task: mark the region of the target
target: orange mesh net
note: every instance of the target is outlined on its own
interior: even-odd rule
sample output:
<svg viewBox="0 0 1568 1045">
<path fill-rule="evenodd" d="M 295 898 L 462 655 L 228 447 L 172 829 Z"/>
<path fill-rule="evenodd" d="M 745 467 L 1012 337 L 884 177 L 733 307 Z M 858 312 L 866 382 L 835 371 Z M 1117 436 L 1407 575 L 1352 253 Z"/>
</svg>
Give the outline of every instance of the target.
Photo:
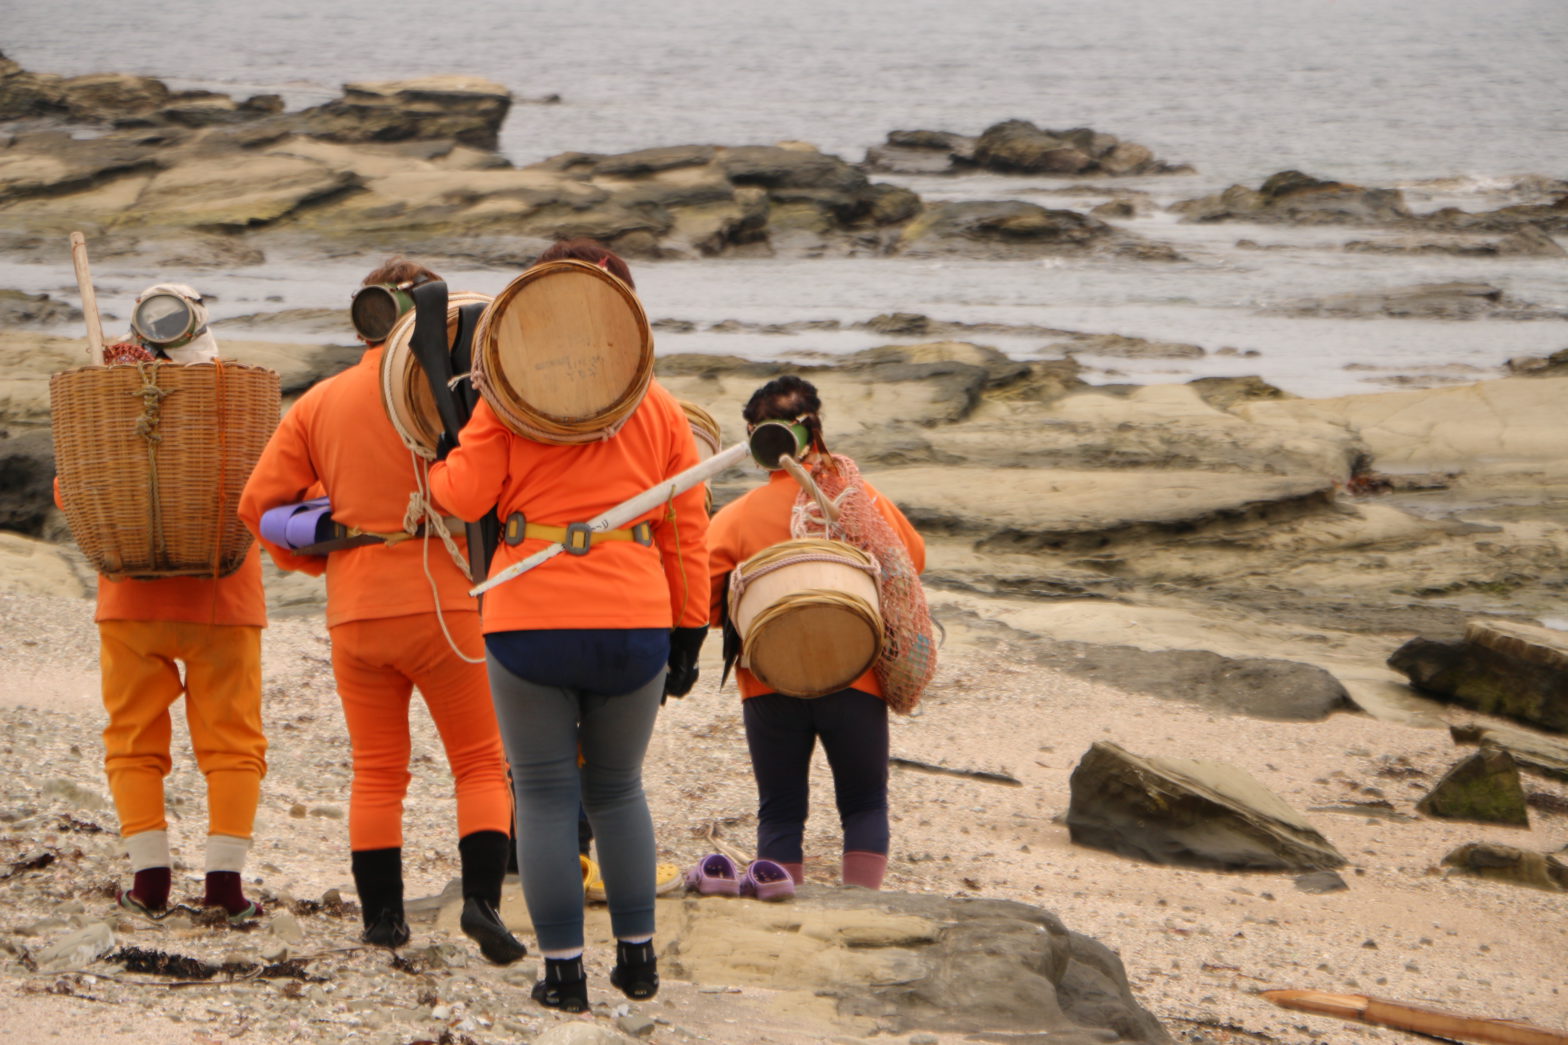
<svg viewBox="0 0 1568 1045">
<path fill-rule="evenodd" d="M 820 537 L 845 541 L 872 555 L 880 567 L 878 581 L 884 632 L 883 651 L 874 669 L 890 709 L 903 715 L 913 711 L 937 670 L 937 647 L 934 628 L 918 573 L 900 536 L 884 518 L 865 489 L 857 465 L 848 457 L 832 454 L 833 468 L 823 464 L 810 468 L 810 475 L 838 517 L 829 522 L 819 501 L 804 487 L 797 495 L 791 516 L 791 533 L 795 538 Z"/>
</svg>

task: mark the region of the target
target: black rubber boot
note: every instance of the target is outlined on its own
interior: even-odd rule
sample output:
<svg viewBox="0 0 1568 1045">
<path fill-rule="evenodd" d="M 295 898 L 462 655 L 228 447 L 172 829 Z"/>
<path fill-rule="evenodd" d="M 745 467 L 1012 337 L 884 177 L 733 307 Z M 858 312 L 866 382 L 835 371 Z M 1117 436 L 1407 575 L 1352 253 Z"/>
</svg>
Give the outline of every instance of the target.
<svg viewBox="0 0 1568 1045">
<path fill-rule="evenodd" d="M 361 904 L 364 930 L 360 939 L 367 944 L 392 948 L 401 947 L 409 941 L 410 934 L 404 915 L 401 849 L 396 847 L 376 850 L 356 850 L 351 853 L 351 866 Z"/>
<path fill-rule="evenodd" d="M 617 941 L 617 962 L 610 974 L 610 982 L 632 1000 L 644 1000 L 653 997 L 657 992 L 660 983 L 657 971 L 657 958 L 651 940 L 636 944 Z"/>
<path fill-rule="evenodd" d="M 477 943 L 485 958 L 495 964 L 508 965 L 527 955 L 527 947 L 507 929 L 498 912 L 510 838 L 500 831 L 477 831 L 464 836 L 459 843 L 462 866 L 464 905 L 460 920 L 461 930 Z"/>
<path fill-rule="evenodd" d="M 582 957 L 565 959 L 545 959 L 544 978 L 536 982 L 532 990 L 533 999 L 545 1006 L 573 1013 L 585 1012 L 589 1007 L 586 984 L 586 977 Z"/>
</svg>

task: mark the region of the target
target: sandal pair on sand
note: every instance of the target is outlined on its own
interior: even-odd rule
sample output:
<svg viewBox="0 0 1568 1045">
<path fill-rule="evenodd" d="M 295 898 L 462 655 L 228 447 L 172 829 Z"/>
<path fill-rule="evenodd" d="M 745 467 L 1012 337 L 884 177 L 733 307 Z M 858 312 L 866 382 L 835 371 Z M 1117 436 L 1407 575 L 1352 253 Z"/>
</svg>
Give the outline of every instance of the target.
<svg viewBox="0 0 1568 1045">
<path fill-rule="evenodd" d="M 750 896 L 765 901 L 780 901 L 794 895 L 795 885 L 787 870 L 775 861 L 764 859 L 753 860 L 741 873 L 735 861 L 721 853 L 712 853 L 702 858 L 686 872 L 685 881 L 688 890 L 704 895 Z"/>
<path fill-rule="evenodd" d="M 583 853 L 580 857 L 585 898 L 589 902 L 606 902 L 608 898 L 597 863 Z M 657 895 L 665 895 L 681 885 L 684 881 L 680 869 L 673 864 L 661 863 L 656 866 L 655 891 Z"/>
</svg>

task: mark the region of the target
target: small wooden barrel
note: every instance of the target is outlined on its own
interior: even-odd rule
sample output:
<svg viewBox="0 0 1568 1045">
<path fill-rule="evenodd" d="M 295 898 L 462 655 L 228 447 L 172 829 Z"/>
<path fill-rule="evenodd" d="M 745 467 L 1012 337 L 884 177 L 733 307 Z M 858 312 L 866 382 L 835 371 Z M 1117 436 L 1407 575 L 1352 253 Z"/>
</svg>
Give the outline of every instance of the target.
<svg viewBox="0 0 1568 1045">
<path fill-rule="evenodd" d="M 880 614 L 876 563 L 870 556 L 846 542 L 810 538 L 780 542 L 751 557 L 734 570 L 730 579 L 729 616 L 743 640 L 741 663 L 774 691 L 794 697 L 817 697 L 841 690 L 873 666 L 880 654 L 883 630 Z"/>
<path fill-rule="evenodd" d="M 61 504 L 75 540 L 96 570 L 114 579 L 228 575 L 240 566 L 253 539 L 236 514 L 240 493 L 280 418 L 280 380 L 273 370 L 224 362 L 191 364 L 147 363 L 89 366 L 53 374 L 50 385 L 53 438 Z"/>
<path fill-rule="evenodd" d="M 410 346 L 416 314 L 411 311 L 401 316 L 387 336 L 380 371 L 383 405 L 389 419 L 405 445 L 413 452 L 427 459 L 434 459 L 439 435 L 443 428 L 427 376 Z M 491 296 L 470 292 L 453 292 L 448 297 L 447 336 L 449 345 L 456 335 L 460 308 L 472 304 L 490 304 Z"/>
<path fill-rule="evenodd" d="M 516 433 L 548 444 L 588 443 L 612 435 L 639 405 L 653 374 L 653 346 L 650 326 L 636 294 L 614 275 L 595 265 L 570 258 L 536 265 L 520 275 L 498 294 L 483 316 L 474 346 L 475 385 L 503 422 Z"/>
<path fill-rule="evenodd" d="M 718 423 L 707 410 L 696 404 L 683 400 L 677 401 L 686 415 L 693 434 L 700 461 L 706 461 L 718 453 L 722 448 L 722 437 Z M 704 481 L 705 508 L 711 516 L 713 508 L 712 482 Z"/>
</svg>

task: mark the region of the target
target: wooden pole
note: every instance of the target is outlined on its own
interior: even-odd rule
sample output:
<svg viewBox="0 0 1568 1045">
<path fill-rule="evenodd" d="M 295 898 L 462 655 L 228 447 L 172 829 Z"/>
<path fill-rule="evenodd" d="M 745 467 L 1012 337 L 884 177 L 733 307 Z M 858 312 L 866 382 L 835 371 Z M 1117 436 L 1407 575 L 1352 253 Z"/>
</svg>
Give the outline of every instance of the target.
<svg viewBox="0 0 1568 1045">
<path fill-rule="evenodd" d="M 676 494 L 683 492 L 730 467 L 750 455 L 750 444 L 742 442 L 678 474 L 608 510 L 585 525 L 592 533 L 602 533 L 619 528 L 665 502 Z M 563 544 L 553 543 L 523 560 L 514 563 L 470 589 L 469 595 L 477 596 L 536 567 L 564 551 Z"/>
<path fill-rule="evenodd" d="M 1496 1045 L 1568 1045 L 1568 1034 L 1512 1020 L 1470 1017 L 1368 996 L 1341 994 L 1312 990 L 1266 990 L 1261 992 L 1262 997 L 1284 1008 L 1331 1016 L 1433 1036 Z"/>
<path fill-rule="evenodd" d="M 73 231 L 70 235 L 71 252 L 82 303 L 82 309 L 87 328 L 89 364 L 101 364 L 103 360 L 104 341 L 101 320 L 96 303 L 96 297 L 89 266 L 86 242 L 82 231 Z"/>
</svg>

